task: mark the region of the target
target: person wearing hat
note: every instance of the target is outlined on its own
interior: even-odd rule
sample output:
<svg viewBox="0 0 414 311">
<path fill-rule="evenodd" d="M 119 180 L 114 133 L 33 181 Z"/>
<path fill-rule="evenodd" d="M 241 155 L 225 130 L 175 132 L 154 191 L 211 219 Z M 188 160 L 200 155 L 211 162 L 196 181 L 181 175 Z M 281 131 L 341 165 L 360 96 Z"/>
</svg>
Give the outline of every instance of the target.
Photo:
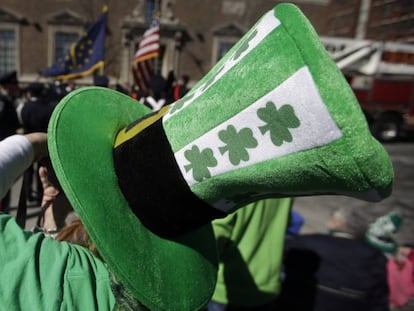
<svg viewBox="0 0 414 311">
<path fill-rule="evenodd" d="M 18 88 L 18 83 L 16 70 L 5 74 L 0 77 L 0 141 L 16 133 L 16 132 L 20 125 L 17 115 L 16 109 L 14 105 L 14 98 L 17 94 Z M 8 212 L 10 205 L 10 190 L 0 202 L 0 211 Z"/>
<path fill-rule="evenodd" d="M 40 234 L 19 233 L 13 220 L 6 215 L 0 216 L 0 247 L 8 252 L 0 252 L 0 279 L 9 283 L 0 282 L 0 301 L 6 301 L 7 310 L 59 309 L 106 310 L 113 308 L 145 308 L 151 310 L 203 310 L 210 300 L 216 285 L 218 264 L 216 240 L 211 222 L 216 219 L 223 218 L 251 202 L 270 197 L 286 197 L 322 194 L 346 195 L 369 201 L 380 201 L 391 194 L 393 179 L 393 171 L 390 159 L 383 146 L 373 137 L 352 91 L 341 73 L 319 40 L 317 34 L 299 9 L 291 4 L 280 4 L 265 14 L 227 54 L 180 100 L 155 112 L 128 96 L 111 89 L 98 87 L 81 88 L 65 96 L 55 109 L 48 126 L 48 143 L 50 159 L 61 187 L 101 256 L 102 261 L 86 248 L 47 238 Z M 13 258 L 13 269 L 2 269 L 2 264 Z"/>
<path fill-rule="evenodd" d="M 369 226 L 365 235 L 365 238 L 369 244 L 378 249 L 382 251 L 386 254 L 395 254 L 398 250 L 398 244 L 396 241 L 396 235 L 403 222 L 403 219 L 399 213 L 395 211 L 392 211 L 375 219 Z"/>
<path fill-rule="evenodd" d="M 286 240 L 283 260 L 284 272 L 284 277 L 281 290 L 276 307 L 282 310 L 359 310 L 363 311 L 376 310 L 389 310 L 386 259 L 382 252 L 368 244 L 364 239 L 365 233 L 368 226 L 368 220 L 355 209 L 348 207 L 344 207 L 334 210 L 328 222 L 329 235 L 325 233 L 305 234 L 293 236 Z"/>
<path fill-rule="evenodd" d="M 365 236 L 366 241 L 372 246 L 384 253 L 387 259 L 387 271 L 389 290 L 389 303 L 392 310 L 402 308 L 404 308 L 414 296 L 414 292 L 413 271 L 414 267 L 412 261 L 400 251 L 401 247 L 398 242 L 396 236 L 403 223 L 402 215 L 396 211 L 391 211 L 377 218 L 370 224 Z"/>
</svg>

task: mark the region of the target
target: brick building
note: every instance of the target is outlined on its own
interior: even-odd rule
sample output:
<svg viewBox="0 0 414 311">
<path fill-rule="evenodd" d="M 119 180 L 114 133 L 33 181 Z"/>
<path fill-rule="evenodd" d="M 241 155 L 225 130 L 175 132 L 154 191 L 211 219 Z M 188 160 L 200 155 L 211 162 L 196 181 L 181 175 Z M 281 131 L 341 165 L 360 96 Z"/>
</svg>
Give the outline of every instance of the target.
<svg viewBox="0 0 414 311">
<path fill-rule="evenodd" d="M 37 80 L 48 81 L 38 74 L 51 65 L 65 52 L 72 42 L 76 42 L 86 27 L 97 19 L 104 4 L 109 7 L 106 42 L 104 74 L 110 77 L 112 83 L 132 84 L 130 64 L 140 38 L 148 26 L 156 4 L 161 6 L 161 53 L 158 63 L 161 74 L 166 76 L 169 70 L 174 70 L 177 76 L 187 73 L 193 82 L 204 76 L 223 54 L 267 11 L 282 1 L 260 0 L 157 0 L 109 0 L 105 1 L 99 0 L 90 1 L 76 0 L 3 0 L 0 9 L 0 74 L 12 70 L 17 70 L 20 82 L 25 83 Z M 310 19 L 318 33 L 323 33 L 328 0 L 299 0 L 290 2 L 295 2 Z M 74 81 L 81 84 L 92 84 L 91 76 Z"/>
<path fill-rule="evenodd" d="M 331 0 L 329 5 L 327 14 L 328 18 L 326 27 L 323 31 L 325 35 L 331 36 L 384 41 L 391 41 L 414 42 L 414 1 L 410 0 Z"/>
</svg>

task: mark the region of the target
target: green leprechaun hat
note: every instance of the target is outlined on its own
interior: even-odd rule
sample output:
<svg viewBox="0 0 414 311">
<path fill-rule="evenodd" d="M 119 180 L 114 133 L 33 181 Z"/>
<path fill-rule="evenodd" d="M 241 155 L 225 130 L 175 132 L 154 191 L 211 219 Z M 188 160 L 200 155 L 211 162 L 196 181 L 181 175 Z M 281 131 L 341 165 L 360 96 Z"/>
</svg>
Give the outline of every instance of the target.
<svg viewBox="0 0 414 311">
<path fill-rule="evenodd" d="M 379 201 L 390 195 L 393 179 L 393 169 L 386 151 L 370 134 L 365 118 L 347 82 L 320 42 L 313 28 L 296 6 L 282 3 L 263 16 L 254 26 L 190 92 L 179 101 L 154 113 L 127 96 L 107 88 L 89 87 L 72 92 L 62 100 L 53 113 L 49 127 L 49 149 L 53 165 L 62 187 L 112 273 L 134 297 L 151 310 L 199 310 L 208 303 L 215 287 L 217 263 L 215 243 L 210 222 L 236 210 L 247 203 L 261 198 L 329 194 L 347 195 L 370 201 Z"/>
</svg>

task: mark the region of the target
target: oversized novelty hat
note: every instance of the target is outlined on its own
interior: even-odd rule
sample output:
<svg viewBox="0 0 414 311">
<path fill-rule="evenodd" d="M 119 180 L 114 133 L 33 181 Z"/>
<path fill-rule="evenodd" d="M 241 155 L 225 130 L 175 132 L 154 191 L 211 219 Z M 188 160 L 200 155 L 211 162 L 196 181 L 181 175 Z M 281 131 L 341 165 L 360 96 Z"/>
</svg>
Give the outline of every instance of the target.
<svg viewBox="0 0 414 311">
<path fill-rule="evenodd" d="M 210 221 L 222 217 L 250 202 L 262 198 L 330 194 L 346 195 L 370 201 L 379 201 L 390 195 L 393 178 L 392 166 L 386 151 L 371 135 L 363 114 L 348 84 L 320 42 L 313 28 L 296 6 L 282 3 L 263 16 L 214 68 L 179 101 L 154 113 L 130 97 L 107 88 L 92 87 L 79 89 L 66 96 L 55 109 L 49 125 L 49 151 L 57 176 L 66 194 L 114 275 L 141 303 L 152 310 L 198 310 L 208 303 L 215 286 L 217 264 L 215 243 Z"/>
</svg>

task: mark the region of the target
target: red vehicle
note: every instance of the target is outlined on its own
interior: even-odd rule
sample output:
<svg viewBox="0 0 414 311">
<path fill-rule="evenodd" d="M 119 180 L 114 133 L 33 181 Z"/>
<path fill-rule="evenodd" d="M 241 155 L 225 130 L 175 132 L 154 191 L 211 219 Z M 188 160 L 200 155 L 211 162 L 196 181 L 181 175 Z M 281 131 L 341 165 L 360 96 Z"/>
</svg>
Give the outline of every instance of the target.
<svg viewBox="0 0 414 311">
<path fill-rule="evenodd" d="M 347 78 L 365 114 L 373 135 L 382 141 L 392 141 L 414 133 L 414 45 L 399 43 L 339 38 L 322 37 L 321 40 Z"/>
</svg>

